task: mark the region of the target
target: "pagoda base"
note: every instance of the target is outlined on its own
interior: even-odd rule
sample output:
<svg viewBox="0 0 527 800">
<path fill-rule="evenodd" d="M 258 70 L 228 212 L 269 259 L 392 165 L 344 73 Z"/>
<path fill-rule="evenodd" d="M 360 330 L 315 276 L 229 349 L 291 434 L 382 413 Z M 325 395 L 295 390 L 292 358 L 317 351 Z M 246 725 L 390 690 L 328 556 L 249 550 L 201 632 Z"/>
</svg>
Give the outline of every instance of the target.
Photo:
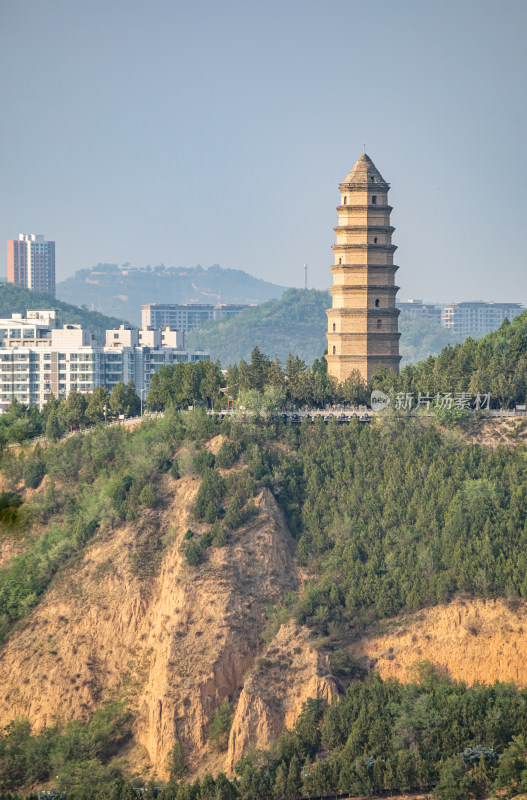
<svg viewBox="0 0 527 800">
<path fill-rule="evenodd" d="M 374 356 L 358 355 L 325 355 L 328 367 L 328 374 L 336 379 L 339 383 L 343 382 L 353 374 L 358 372 L 365 383 L 368 383 L 375 373 L 383 369 L 393 370 L 398 374 L 401 356 L 397 355 L 378 355 Z"/>
</svg>

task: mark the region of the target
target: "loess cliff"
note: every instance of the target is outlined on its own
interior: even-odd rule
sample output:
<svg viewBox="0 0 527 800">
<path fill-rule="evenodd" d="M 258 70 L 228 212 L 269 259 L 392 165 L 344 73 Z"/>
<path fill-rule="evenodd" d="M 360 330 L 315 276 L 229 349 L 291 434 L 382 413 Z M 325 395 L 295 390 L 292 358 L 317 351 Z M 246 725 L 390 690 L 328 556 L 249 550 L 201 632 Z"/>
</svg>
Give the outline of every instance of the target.
<svg viewBox="0 0 527 800">
<path fill-rule="evenodd" d="M 361 664 L 380 673 L 383 678 L 393 677 L 405 683 L 412 678 L 414 664 L 428 660 L 437 670 L 469 685 L 476 683 L 490 684 L 496 681 L 512 682 L 522 687 L 527 686 L 527 609 L 524 602 L 515 601 L 509 605 L 503 600 L 483 600 L 458 598 L 448 604 L 405 615 L 383 624 L 384 631 L 367 635 L 350 645 L 350 655 Z"/>
<path fill-rule="evenodd" d="M 318 695 L 329 700 L 334 692 L 325 661 L 307 644 L 307 633 L 290 624 L 278 632 L 276 644 L 267 649 L 274 656 L 271 684 L 264 690 L 261 634 L 266 623 L 265 608 L 298 587 L 293 540 L 271 493 L 266 489 L 255 499 L 259 514 L 224 547 L 208 549 L 206 560 L 197 568 L 189 567 L 184 556 L 184 536 L 189 526 L 198 529 L 191 516 L 200 479 L 163 477 L 164 506 L 95 539 L 76 563 L 58 577 L 42 602 L 11 636 L 0 657 L 0 718 L 3 725 L 19 715 L 27 716 L 36 728 L 78 718 L 88 720 L 94 710 L 113 699 L 125 699 L 134 714 L 134 746 L 128 750 L 129 768 L 151 767 L 153 773 L 165 778 L 166 762 L 175 741 L 181 742 L 191 769 L 199 775 L 208 769 L 232 769 L 237 759 L 253 746 L 267 743 L 287 724 L 294 724 L 305 698 Z M 215 709 L 228 698 L 237 706 L 228 754 L 216 754 L 209 748 L 207 731 Z M 281 670 L 283 656 L 294 669 Z M 260 698 L 258 709 L 251 704 L 255 694 Z M 158 545 L 153 559 L 151 543 Z M 251 705 L 251 715 L 244 712 Z"/>
<path fill-rule="evenodd" d="M 166 473 L 159 478 L 160 503 L 133 522 L 124 523 L 95 537 L 87 548 L 55 578 L 43 600 L 15 630 L 0 653 L 0 719 L 2 727 L 18 716 L 27 716 L 35 728 L 76 719 L 88 720 L 95 710 L 116 699 L 124 700 L 134 715 L 133 741 L 122 755 L 122 765 L 132 771 L 165 779 L 173 742 L 180 742 L 192 776 L 223 770 L 232 775 L 237 762 L 254 749 L 269 747 L 284 727 L 293 727 L 307 698 L 319 698 L 330 704 L 339 694 L 339 684 L 332 675 L 328 656 L 321 652 L 309 630 L 290 619 L 273 633 L 267 628 L 266 607 L 280 603 L 286 593 L 299 590 L 305 577 L 296 565 L 295 544 L 272 493 L 264 488 L 256 498 L 257 515 L 222 547 L 210 547 L 200 567 L 189 566 L 184 553 L 188 528 L 202 532 L 192 514 L 200 477 L 172 478 Z M 409 680 L 414 663 L 427 660 L 453 678 L 468 682 L 512 681 L 527 686 L 527 610 L 524 603 L 457 598 L 450 604 L 399 617 L 347 644 L 352 660 L 387 677 Z M 212 750 L 207 732 L 216 709 L 228 699 L 234 710 L 227 751 Z M 10 559 L 21 546 L 16 542 L 0 551 L 0 557 Z M 207 449 L 217 453 L 222 437 L 214 437 Z"/>
</svg>

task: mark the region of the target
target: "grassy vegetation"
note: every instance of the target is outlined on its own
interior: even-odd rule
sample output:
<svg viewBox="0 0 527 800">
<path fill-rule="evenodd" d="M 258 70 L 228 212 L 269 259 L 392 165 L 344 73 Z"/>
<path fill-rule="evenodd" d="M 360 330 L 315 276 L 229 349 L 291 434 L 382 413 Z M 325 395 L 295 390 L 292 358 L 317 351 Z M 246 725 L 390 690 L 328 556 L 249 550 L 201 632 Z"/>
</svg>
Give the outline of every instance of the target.
<svg viewBox="0 0 527 800">
<path fill-rule="evenodd" d="M 46 488 L 22 505 L 12 494 L 4 498 L 4 514 L 23 514 L 28 529 L 32 521 L 44 525 L 43 533 L 31 542 L 25 551 L 0 571 L 0 641 L 5 640 L 17 620 L 24 618 L 39 601 L 57 572 L 82 550 L 98 529 L 109 530 L 119 521 L 136 519 L 143 509 L 153 507 L 157 502 L 155 487 L 159 474 L 170 468 L 175 448 L 189 433 L 198 443 L 213 430 L 214 423 L 202 414 L 195 414 L 186 427 L 180 414 L 169 414 L 157 422 L 145 420 L 138 430 L 131 433 L 122 427 L 97 427 L 82 436 L 75 436 L 64 441 L 18 455 L 8 452 L 3 455 L 0 467 L 6 479 L 16 486 L 32 466 L 38 465 L 41 475 L 46 477 Z M 0 536 L 11 536 L 11 529 L 4 523 Z M 156 548 L 149 542 L 152 557 Z M 144 571 L 144 551 L 140 560 Z"/>
</svg>

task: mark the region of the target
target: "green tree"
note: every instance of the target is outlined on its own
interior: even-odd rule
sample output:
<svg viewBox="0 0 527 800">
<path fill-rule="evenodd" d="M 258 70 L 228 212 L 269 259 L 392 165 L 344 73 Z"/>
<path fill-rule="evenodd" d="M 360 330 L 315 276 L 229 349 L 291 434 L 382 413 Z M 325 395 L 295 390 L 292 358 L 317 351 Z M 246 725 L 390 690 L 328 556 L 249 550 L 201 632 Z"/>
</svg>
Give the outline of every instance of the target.
<svg viewBox="0 0 527 800">
<path fill-rule="evenodd" d="M 276 771 L 273 787 L 273 797 L 277 800 L 286 800 L 287 796 L 287 786 L 288 768 L 283 760 L 279 765 Z"/>
<path fill-rule="evenodd" d="M 152 508 L 155 507 L 157 498 L 156 497 L 156 492 L 154 487 L 151 483 L 147 483 L 140 492 L 139 496 L 139 500 L 142 505 L 148 508 Z"/>
<path fill-rule="evenodd" d="M 225 525 L 232 530 L 238 529 L 243 523 L 242 501 L 239 492 L 235 492 L 231 499 L 226 511 L 224 519 Z"/>
<path fill-rule="evenodd" d="M 141 406 L 140 398 L 138 396 L 134 382 L 131 379 L 126 386 L 126 391 L 125 395 L 126 399 L 126 408 L 125 412 L 129 417 L 138 416 L 140 412 Z"/>
<path fill-rule="evenodd" d="M 62 434 L 59 424 L 58 419 L 56 412 L 52 411 L 48 416 L 46 427 L 46 438 L 52 442 L 56 442 L 60 438 Z"/>
<path fill-rule="evenodd" d="M 474 783 L 463 767 L 462 760 L 458 757 L 447 759 L 440 769 L 439 774 L 439 781 L 434 790 L 434 795 L 441 800 L 467 800 L 475 796 L 474 788 Z"/>
<path fill-rule="evenodd" d="M 510 797 L 527 792 L 527 740 L 523 734 L 512 736 L 512 741 L 502 754 L 499 760 L 496 774 L 496 778 L 493 785 L 493 791 L 500 795 L 504 792 L 506 797 Z"/>
<path fill-rule="evenodd" d="M 263 390 L 265 386 L 269 364 L 269 358 L 261 352 L 258 346 L 255 346 L 252 351 L 251 356 L 251 362 L 249 368 L 250 377 L 253 388 L 259 390 Z"/>
<path fill-rule="evenodd" d="M 187 769 L 187 764 L 182 745 L 179 741 L 176 741 L 170 753 L 167 765 L 167 769 L 171 780 L 178 780 L 183 776 Z"/>
<path fill-rule="evenodd" d="M 105 420 L 110 409 L 110 395 L 106 387 L 96 387 L 93 392 L 89 395 L 85 414 L 86 418 L 90 423 L 94 424 Z"/>
<path fill-rule="evenodd" d="M 192 540 L 187 546 L 185 550 L 185 556 L 188 564 L 193 567 L 198 566 L 201 562 L 203 558 L 203 553 L 201 547 L 194 542 Z"/>
<path fill-rule="evenodd" d="M 226 750 L 228 743 L 230 730 L 233 718 L 233 708 L 231 703 L 226 699 L 215 711 L 211 722 L 208 731 L 209 740 L 213 749 L 220 751 Z"/>
<path fill-rule="evenodd" d="M 261 407 L 267 411 L 272 412 L 280 410 L 284 408 L 286 400 L 286 393 L 281 387 L 269 385 L 265 387 Z"/>
<path fill-rule="evenodd" d="M 129 381 L 126 387 L 123 382 L 119 381 L 112 389 L 110 396 L 110 408 L 115 415 L 120 415 L 124 414 L 128 416 L 135 416 L 139 413 L 140 405 L 140 401 L 137 395 L 133 381 Z"/>
<path fill-rule="evenodd" d="M 256 411 L 262 411 L 264 404 L 264 400 L 262 392 L 254 388 L 250 388 L 240 391 L 238 399 L 237 407 L 243 410 Z"/>
<path fill-rule="evenodd" d="M 85 414 L 87 405 L 86 397 L 77 391 L 74 386 L 70 391 L 65 402 L 61 407 L 60 411 L 60 415 L 62 423 L 67 429 L 74 429 L 84 424 L 86 420 Z"/>
<path fill-rule="evenodd" d="M 118 415 L 126 414 L 128 406 L 128 394 L 123 381 L 119 381 L 111 390 L 110 399 L 110 407 L 113 414 Z"/>
<path fill-rule="evenodd" d="M 286 788 L 287 788 L 287 796 L 293 798 L 297 797 L 300 793 L 302 786 L 302 781 L 300 773 L 300 764 L 298 756 L 295 754 L 291 759 L 289 765 Z"/>
<path fill-rule="evenodd" d="M 204 375 L 200 382 L 199 391 L 201 397 L 211 409 L 214 405 L 215 401 L 220 397 L 220 389 L 223 384 L 223 378 L 220 367 L 219 362 L 214 363 L 210 362 L 204 362 L 203 369 Z"/>
</svg>

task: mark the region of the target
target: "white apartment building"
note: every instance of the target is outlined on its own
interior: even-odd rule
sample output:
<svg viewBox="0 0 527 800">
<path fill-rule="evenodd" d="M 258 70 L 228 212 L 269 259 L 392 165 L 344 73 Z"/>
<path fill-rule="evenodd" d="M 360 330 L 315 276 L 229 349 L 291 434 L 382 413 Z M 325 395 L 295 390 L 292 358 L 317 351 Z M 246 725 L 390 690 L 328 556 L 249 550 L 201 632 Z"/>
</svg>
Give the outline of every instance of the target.
<svg viewBox="0 0 527 800">
<path fill-rule="evenodd" d="M 176 304 L 172 303 L 150 303 L 142 306 L 142 328 L 152 327 L 161 329 L 167 326 L 181 331 L 188 332 L 200 327 L 210 320 L 220 321 L 236 316 L 248 308 L 258 308 L 257 304 L 223 304 L 218 302 L 216 305 L 195 303 Z"/>
<path fill-rule="evenodd" d="M 517 303 L 467 302 L 458 302 L 445 307 L 442 314 L 442 325 L 459 334 L 485 334 L 497 330 L 506 318 L 511 321 L 525 311 L 524 305 Z"/>
<path fill-rule="evenodd" d="M 441 324 L 441 309 L 437 306 L 430 304 L 426 304 L 420 299 L 410 299 L 404 302 L 396 301 L 397 308 L 404 312 L 413 314 L 432 321 L 439 325 Z"/>
<path fill-rule="evenodd" d="M 124 327 L 106 332 L 106 346 L 101 346 L 89 331 L 78 325 L 67 324 L 60 328 L 57 310 L 45 311 L 28 311 L 25 318 L 20 314 L 13 314 L 11 319 L 0 319 L 0 413 L 6 411 L 14 398 L 26 405 L 36 405 L 41 409 L 51 393 L 57 398 L 66 397 L 72 387 L 83 393 L 89 393 L 99 386 L 105 386 L 110 390 L 121 380 L 125 383 L 133 379 L 138 393 L 145 397 L 153 375 L 162 366 L 180 361 L 187 363 L 210 359 L 209 351 L 187 350 L 184 346 L 184 335 L 181 331 L 137 330 Z"/>
<path fill-rule="evenodd" d="M 134 329 L 123 325 L 119 328 L 106 331 L 106 345 L 104 349 L 105 375 L 105 384 L 109 390 L 120 381 L 126 383 L 130 380 L 134 381 L 138 394 L 142 393 L 145 397 L 150 387 L 151 378 L 160 367 L 180 362 L 189 363 L 210 359 L 209 351 L 202 350 L 189 350 L 184 347 L 184 331 L 167 329 L 163 330 L 150 328 Z"/>
</svg>

